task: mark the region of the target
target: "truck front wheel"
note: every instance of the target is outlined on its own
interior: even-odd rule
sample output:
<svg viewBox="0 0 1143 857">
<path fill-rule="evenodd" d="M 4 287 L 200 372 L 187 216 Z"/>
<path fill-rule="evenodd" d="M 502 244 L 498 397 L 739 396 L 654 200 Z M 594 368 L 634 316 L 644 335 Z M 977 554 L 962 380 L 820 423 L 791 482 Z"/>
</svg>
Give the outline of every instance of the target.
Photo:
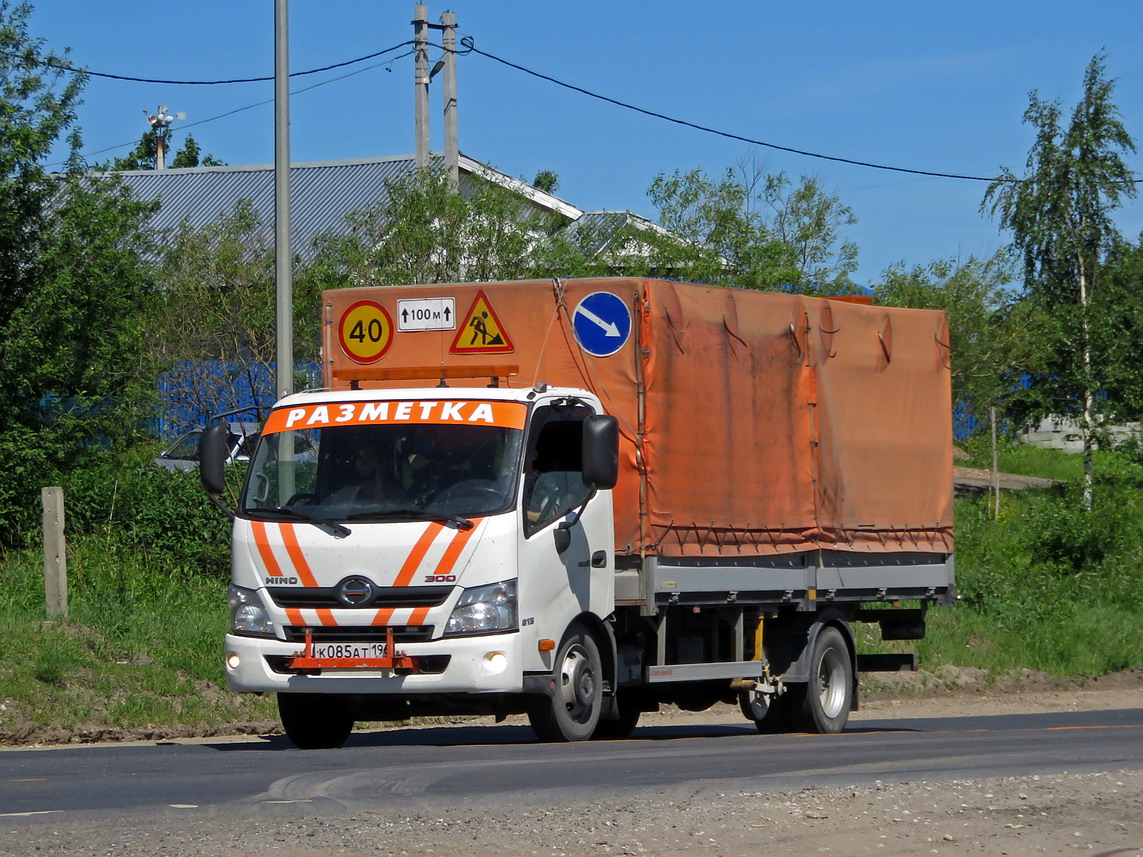
<svg viewBox="0 0 1143 857">
<path fill-rule="evenodd" d="M 815 639 L 810 665 L 810 678 L 809 683 L 796 688 L 781 701 L 786 704 L 794 726 L 802 731 L 826 734 L 840 733 L 845 727 L 853 698 L 853 669 L 849 647 L 842 633 L 835 626 L 822 629 Z"/>
<path fill-rule="evenodd" d="M 602 663 L 598 648 L 590 632 L 583 625 L 572 623 L 557 651 L 552 675 L 553 687 L 550 695 L 538 696 L 528 710 L 529 721 L 540 740 L 550 742 L 583 741 L 591 738 L 597 727 L 602 706 Z"/>
<path fill-rule="evenodd" d="M 350 711 L 344 700 L 334 695 L 301 693 L 278 693 L 277 698 L 280 719 L 287 736 L 299 749 L 330 749 L 342 746 L 352 731 L 354 720 Z"/>
</svg>

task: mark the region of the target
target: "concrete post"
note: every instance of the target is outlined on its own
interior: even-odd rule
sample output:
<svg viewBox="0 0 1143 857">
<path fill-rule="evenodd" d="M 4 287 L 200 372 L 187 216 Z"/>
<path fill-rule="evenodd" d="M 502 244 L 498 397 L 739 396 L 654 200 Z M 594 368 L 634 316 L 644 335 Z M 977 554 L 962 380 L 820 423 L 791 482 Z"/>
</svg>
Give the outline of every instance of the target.
<svg viewBox="0 0 1143 857">
<path fill-rule="evenodd" d="M 68 613 L 68 599 L 66 557 L 66 542 L 64 533 L 65 519 L 63 493 L 62 488 L 55 486 L 42 488 L 44 569 L 46 612 L 49 617 L 67 619 Z"/>
</svg>

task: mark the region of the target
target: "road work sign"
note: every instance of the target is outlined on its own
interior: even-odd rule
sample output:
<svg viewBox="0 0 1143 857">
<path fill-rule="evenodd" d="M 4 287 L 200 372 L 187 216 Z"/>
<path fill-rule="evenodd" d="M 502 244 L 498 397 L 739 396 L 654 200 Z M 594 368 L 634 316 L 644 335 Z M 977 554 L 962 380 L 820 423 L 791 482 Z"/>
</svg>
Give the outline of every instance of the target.
<svg viewBox="0 0 1143 857">
<path fill-rule="evenodd" d="M 365 364 L 374 362 L 382 357 L 392 344 L 393 334 L 393 322 L 387 310 L 375 301 L 363 300 L 350 305 L 341 316 L 338 325 L 338 335 L 340 344 L 345 353 L 355 362 Z"/>
<path fill-rule="evenodd" d="M 449 350 L 454 354 L 470 354 L 507 353 L 515 350 L 512 342 L 490 303 L 484 290 L 480 290 L 468 311 L 462 318 L 457 334 Z"/>
<path fill-rule="evenodd" d="M 632 319 L 630 311 L 622 299 L 610 292 L 600 291 L 584 297 L 576 307 L 571 319 L 576 338 L 585 352 L 597 357 L 610 356 L 622 348 L 629 339 L 632 328 Z"/>
</svg>

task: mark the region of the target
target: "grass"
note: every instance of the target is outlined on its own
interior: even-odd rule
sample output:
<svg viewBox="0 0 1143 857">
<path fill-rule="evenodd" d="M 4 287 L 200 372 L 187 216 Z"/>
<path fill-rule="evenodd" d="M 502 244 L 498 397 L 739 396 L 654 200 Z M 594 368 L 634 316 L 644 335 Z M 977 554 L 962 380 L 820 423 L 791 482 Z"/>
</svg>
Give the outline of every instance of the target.
<svg viewBox="0 0 1143 857">
<path fill-rule="evenodd" d="M 884 644 L 865 638 L 870 651 L 916 651 L 927 669 L 953 666 L 977 668 L 995 675 L 1028 669 L 1060 676 L 1100 675 L 1143 666 L 1143 465 L 1129 456 L 1106 451 L 1095 456 L 1095 504 L 1090 512 L 1083 509 L 1080 457 L 1056 451 L 1007 445 L 1001 449 L 1000 470 L 1061 480 L 1062 486 L 1044 491 L 1003 492 L 1000 516 L 994 521 L 987 496 L 956 501 L 957 586 L 962 600 L 952 607 L 929 612 L 927 639 L 906 644 Z"/>
<path fill-rule="evenodd" d="M 1063 453 L 1057 450 L 1041 448 L 1026 444 L 1004 442 L 998 448 L 999 468 L 1001 472 L 1027 476 L 1035 476 L 1068 482 L 1078 480 L 1082 475 L 1082 461 L 1079 455 Z M 962 449 L 970 455 L 968 459 L 958 463 L 966 466 L 988 469 L 992 468 L 992 453 L 990 441 L 986 436 L 980 435 L 965 444 Z"/>
<path fill-rule="evenodd" d="M 202 545 L 183 563 L 173 546 L 157 551 L 152 533 L 141 542 L 119 523 L 73 537 L 69 547 L 69 621 L 45 621 L 41 554 L 36 550 L 14 551 L 0 557 L 0 741 L 108 728 L 209 734 L 235 722 L 276 720 L 272 699 L 230 693 L 225 689 L 221 641 L 226 628 L 226 577 Z M 926 640 L 882 643 L 874 626 L 856 625 L 861 651 L 917 651 L 926 670 L 938 672 L 944 667 L 976 668 L 994 676 L 1026 669 L 1062 676 L 1099 675 L 1143 666 L 1143 465 L 1128 456 L 1103 452 L 1096 457 L 1096 508 L 1087 513 L 1080 500 L 1078 457 L 1057 452 L 1005 446 L 1000 457 L 1002 470 L 1064 480 L 1064 486 L 1049 490 L 1004 493 L 999 520 L 992 519 L 987 496 L 956 501 L 958 604 L 929 611 Z"/>
<path fill-rule="evenodd" d="M 210 731 L 225 723 L 276 717 L 269 701 L 225 692 L 220 643 L 226 628 L 225 582 L 152 567 L 139 555 L 103 538 L 86 538 L 69 550 L 69 615 L 66 622 L 44 619 L 41 557 L 36 551 L 15 552 L 4 557 L 0 589 L 0 734 L 14 739 L 22 735 L 101 729 L 109 725 L 128 730 Z"/>
</svg>

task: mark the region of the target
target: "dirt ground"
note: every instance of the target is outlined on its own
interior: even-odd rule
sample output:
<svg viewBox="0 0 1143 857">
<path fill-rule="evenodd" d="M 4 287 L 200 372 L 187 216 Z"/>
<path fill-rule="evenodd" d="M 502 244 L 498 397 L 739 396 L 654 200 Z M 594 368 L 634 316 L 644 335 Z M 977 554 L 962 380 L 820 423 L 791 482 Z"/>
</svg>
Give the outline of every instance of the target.
<svg viewBox="0 0 1143 857">
<path fill-rule="evenodd" d="M 0 825 L 0 855 L 130 855 L 134 857 L 203 857 L 240 852 L 248 857 L 324 857 L 332 853 L 353 857 L 443 857 L 454 854 L 577 857 L 612 855 L 678 855 L 682 857 L 742 857 L 759 854 L 838 855 L 995 855 L 1092 854 L 1143 857 L 1143 771 L 1121 770 L 1108 772 L 925 782 L 890 782 L 767 793 L 700 788 L 668 793 L 634 792 L 619 799 L 583 800 L 556 805 L 535 801 L 448 807 L 426 811 L 378 811 L 338 817 L 256 816 L 238 821 L 222 816 L 95 821 L 54 817 L 50 825 Z M 1143 669 L 1097 679 L 1057 680 L 1030 672 L 997 681 L 975 671 L 951 670 L 941 674 L 910 674 L 897 677 L 866 697 L 853 720 L 950 715 L 976 715 L 1143 708 Z M 646 725 L 741 720 L 737 710 L 728 706 L 697 714 L 670 709 L 646 718 Z"/>
</svg>

